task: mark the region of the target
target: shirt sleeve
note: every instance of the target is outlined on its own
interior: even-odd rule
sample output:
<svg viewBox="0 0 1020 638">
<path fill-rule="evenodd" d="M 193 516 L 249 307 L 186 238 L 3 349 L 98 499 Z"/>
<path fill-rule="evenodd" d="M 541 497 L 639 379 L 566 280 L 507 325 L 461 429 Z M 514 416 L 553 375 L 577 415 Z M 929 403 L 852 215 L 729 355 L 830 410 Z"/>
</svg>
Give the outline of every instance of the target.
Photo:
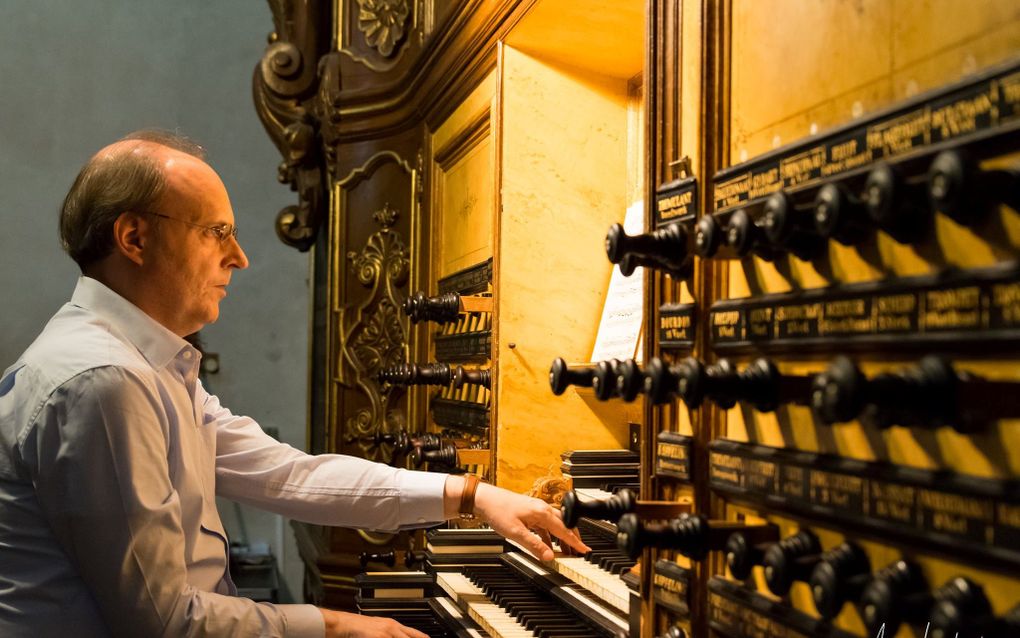
<svg viewBox="0 0 1020 638">
<path fill-rule="evenodd" d="M 85 371 L 61 386 L 44 406 L 20 444 L 21 455 L 31 475 L 42 510 L 58 540 L 92 594 L 113 636 L 269 636 L 322 637 L 325 629 L 320 612 L 310 605 L 271 605 L 199 590 L 188 584 L 179 496 L 170 480 L 168 460 L 168 425 L 155 388 L 134 372 L 114 366 Z"/>
<path fill-rule="evenodd" d="M 391 531 L 434 525 L 444 521 L 443 495 L 447 474 L 412 471 L 345 455 L 333 454 L 310 455 L 270 438 L 252 418 L 233 414 L 199 386 L 196 396 L 204 412 L 206 424 L 217 427 L 216 489 L 218 495 L 312 524 Z"/>
</svg>

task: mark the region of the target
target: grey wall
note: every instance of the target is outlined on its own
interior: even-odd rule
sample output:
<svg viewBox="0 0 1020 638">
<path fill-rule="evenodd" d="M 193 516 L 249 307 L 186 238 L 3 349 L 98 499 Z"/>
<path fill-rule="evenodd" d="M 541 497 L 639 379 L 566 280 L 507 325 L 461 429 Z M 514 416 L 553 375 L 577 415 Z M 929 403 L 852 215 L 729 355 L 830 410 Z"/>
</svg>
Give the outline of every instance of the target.
<svg viewBox="0 0 1020 638">
<path fill-rule="evenodd" d="M 203 331 L 206 350 L 220 354 L 222 371 L 209 381 L 212 390 L 236 413 L 251 415 L 265 427 L 279 427 L 281 439 L 304 449 L 307 387 L 308 257 L 280 243 L 272 229 L 276 211 L 295 200 L 289 190 L 275 181 L 279 156 L 257 119 L 251 97 L 251 76 L 273 26 L 267 2 L 255 0 L 94 0 L 70 3 L 65 0 L 5 0 L 0 3 L 0 235 L 0 370 L 7 367 L 29 344 L 52 313 L 69 298 L 79 272 L 60 249 L 57 238 L 57 210 L 79 167 L 99 148 L 133 130 L 146 127 L 177 129 L 203 144 L 230 193 L 242 243 L 252 263 L 250 269 L 235 274 L 218 322 Z M 301 570 L 289 526 L 275 516 L 240 509 L 221 501 L 221 514 L 234 541 L 246 531 L 249 540 L 270 543 L 281 562 L 291 590 L 300 597 Z"/>
</svg>

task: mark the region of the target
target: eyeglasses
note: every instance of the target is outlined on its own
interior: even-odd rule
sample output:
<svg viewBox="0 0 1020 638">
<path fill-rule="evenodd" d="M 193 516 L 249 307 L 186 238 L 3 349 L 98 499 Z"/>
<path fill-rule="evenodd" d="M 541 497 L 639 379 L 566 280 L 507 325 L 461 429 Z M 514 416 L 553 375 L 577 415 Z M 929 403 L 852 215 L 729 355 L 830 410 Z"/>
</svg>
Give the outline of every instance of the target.
<svg viewBox="0 0 1020 638">
<path fill-rule="evenodd" d="M 219 224 L 208 226 L 183 220 L 163 214 L 150 211 L 140 211 L 140 212 L 175 221 L 204 230 L 207 234 L 215 238 L 222 243 L 226 242 L 231 237 L 236 238 L 238 231 L 237 225 L 225 224 Z"/>
</svg>

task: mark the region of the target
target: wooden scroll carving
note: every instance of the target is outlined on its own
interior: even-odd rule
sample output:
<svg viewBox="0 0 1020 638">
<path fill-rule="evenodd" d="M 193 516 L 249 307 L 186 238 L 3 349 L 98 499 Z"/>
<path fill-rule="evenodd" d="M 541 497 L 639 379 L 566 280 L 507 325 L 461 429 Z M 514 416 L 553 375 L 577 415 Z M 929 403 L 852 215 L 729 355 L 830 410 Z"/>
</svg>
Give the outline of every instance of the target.
<svg viewBox="0 0 1020 638">
<path fill-rule="evenodd" d="M 305 252 L 313 245 L 324 218 L 327 205 L 321 148 L 320 123 L 314 112 L 319 79 L 319 60 L 329 46 L 329 3 L 324 0 L 305 0 L 301 1 L 269 0 L 276 30 L 269 35 L 269 44 L 254 73 L 253 88 L 256 110 L 267 132 L 283 157 L 277 178 L 298 193 L 298 204 L 284 207 L 276 218 L 276 232 L 283 242 Z"/>
</svg>

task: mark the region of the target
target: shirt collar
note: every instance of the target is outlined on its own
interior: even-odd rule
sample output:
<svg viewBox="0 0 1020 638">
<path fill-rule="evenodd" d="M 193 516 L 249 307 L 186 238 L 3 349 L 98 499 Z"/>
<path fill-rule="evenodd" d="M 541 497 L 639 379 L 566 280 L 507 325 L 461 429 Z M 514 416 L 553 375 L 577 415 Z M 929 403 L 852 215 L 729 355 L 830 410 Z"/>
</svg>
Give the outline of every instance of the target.
<svg viewBox="0 0 1020 638">
<path fill-rule="evenodd" d="M 83 275 L 79 278 L 70 303 L 94 313 L 108 322 L 127 340 L 135 346 L 155 369 L 162 369 L 183 350 L 198 354 L 197 350 L 186 341 L 163 326 L 135 305 L 97 280 Z"/>
</svg>

